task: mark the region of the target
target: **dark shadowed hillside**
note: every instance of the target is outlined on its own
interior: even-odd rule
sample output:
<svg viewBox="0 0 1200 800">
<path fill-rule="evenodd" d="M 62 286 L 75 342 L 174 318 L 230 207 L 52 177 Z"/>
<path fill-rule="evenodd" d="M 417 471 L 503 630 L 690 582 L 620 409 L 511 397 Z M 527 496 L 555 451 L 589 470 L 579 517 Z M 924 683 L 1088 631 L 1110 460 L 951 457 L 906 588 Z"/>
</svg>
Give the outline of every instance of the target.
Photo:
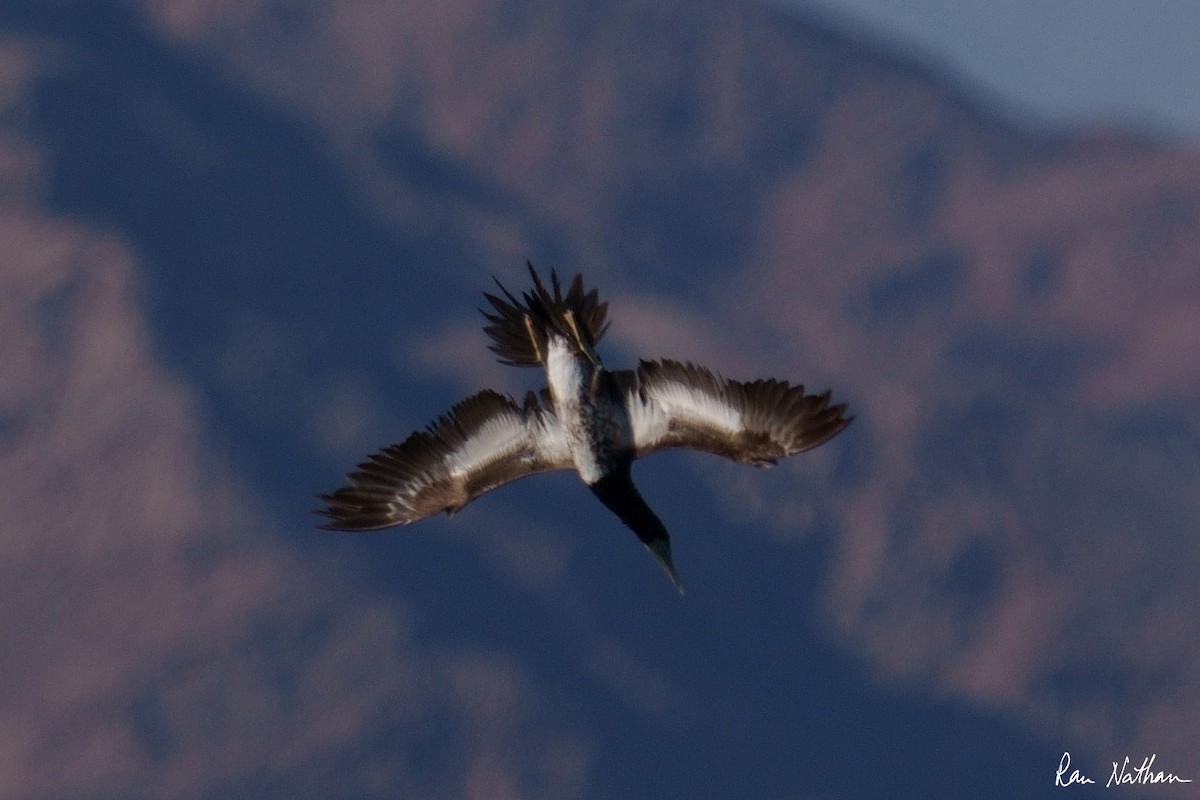
<svg viewBox="0 0 1200 800">
<path fill-rule="evenodd" d="M 1105 131 L 1047 140 L 994 113 L 961 84 L 866 41 L 753 3 L 31 2 L 0 8 L 0 446 L 4 649 L 0 765 L 11 797 L 297 797 L 661 797 L 1058 796 L 1053 774 L 1064 752 L 1099 785 L 1071 789 L 1077 797 L 1103 796 L 1113 761 L 1156 755 L 1155 769 L 1198 778 L 1200 544 L 1200 154 Z M 765 472 L 676 453 L 638 463 L 638 483 L 671 530 L 688 594 L 678 599 L 629 535 L 567 474 L 500 489 L 449 519 L 361 538 L 315 531 L 310 509 L 369 449 L 401 438 L 481 386 L 521 392 L 541 377 L 494 363 L 475 313 L 494 275 L 519 287 L 525 258 L 583 275 L 608 298 L 614 326 L 601 351 L 613 366 L 656 355 L 697 360 L 739 379 L 771 374 L 834 391 L 858 417 L 833 443 Z M 1124 788 L 1125 796 L 1182 796 L 1186 786 Z"/>
</svg>

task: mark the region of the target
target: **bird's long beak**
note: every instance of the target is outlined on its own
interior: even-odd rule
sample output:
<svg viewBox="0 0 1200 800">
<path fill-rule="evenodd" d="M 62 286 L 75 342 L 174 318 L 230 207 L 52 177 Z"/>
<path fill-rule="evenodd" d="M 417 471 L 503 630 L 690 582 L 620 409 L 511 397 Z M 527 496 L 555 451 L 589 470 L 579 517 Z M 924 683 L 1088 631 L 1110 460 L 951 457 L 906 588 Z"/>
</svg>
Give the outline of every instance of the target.
<svg viewBox="0 0 1200 800">
<path fill-rule="evenodd" d="M 680 594 L 684 594 L 683 586 L 673 563 L 669 546 L 665 540 L 656 540 L 649 543 L 644 543 L 646 547 L 654 557 Z"/>
</svg>

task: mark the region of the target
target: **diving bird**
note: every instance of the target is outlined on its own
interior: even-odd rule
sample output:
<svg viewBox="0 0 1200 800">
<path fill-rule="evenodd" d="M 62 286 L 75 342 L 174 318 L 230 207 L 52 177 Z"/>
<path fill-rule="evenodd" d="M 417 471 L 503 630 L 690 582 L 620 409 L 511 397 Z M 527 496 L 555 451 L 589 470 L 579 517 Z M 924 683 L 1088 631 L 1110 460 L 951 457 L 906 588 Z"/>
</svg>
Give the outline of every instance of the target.
<svg viewBox="0 0 1200 800">
<path fill-rule="evenodd" d="M 549 290 L 529 263 L 533 288 L 518 299 L 496 280 L 502 296 L 483 293 L 491 309 L 483 312 L 491 349 L 506 366 L 545 367 L 548 385 L 538 393 L 530 392 L 520 401 L 488 389 L 465 399 L 426 428 L 369 456 L 336 492 L 320 496 L 327 529 L 353 531 L 373 530 L 412 523 L 445 511 L 449 516 L 480 495 L 516 479 L 547 471 L 574 469 L 592 492 L 634 532 L 680 591 L 682 587 L 672 557 L 668 531 L 632 482 L 631 469 L 634 459 L 669 448 L 691 448 L 761 467 L 827 442 L 850 423 L 845 404 L 830 404 L 830 392 L 806 394 L 803 386 L 769 378 L 745 382 L 726 379 L 703 367 L 671 360 L 641 361 L 635 370 L 607 370 L 595 348 L 608 328 L 607 307 L 594 288 L 587 292 L 578 273 L 564 295 L 557 273 L 551 270 Z"/>
</svg>

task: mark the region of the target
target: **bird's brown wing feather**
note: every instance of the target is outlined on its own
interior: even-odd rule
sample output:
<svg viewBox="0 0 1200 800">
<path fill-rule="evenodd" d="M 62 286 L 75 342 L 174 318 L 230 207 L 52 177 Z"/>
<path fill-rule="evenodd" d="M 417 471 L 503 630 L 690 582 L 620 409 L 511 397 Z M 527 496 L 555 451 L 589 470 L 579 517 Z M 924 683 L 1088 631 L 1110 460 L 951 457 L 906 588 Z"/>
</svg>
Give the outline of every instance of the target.
<svg viewBox="0 0 1200 800">
<path fill-rule="evenodd" d="M 560 426 L 552 411 L 540 405 L 531 392 L 520 407 L 510 398 L 488 389 L 464 400 L 424 430 L 417 431 L 401 442 L 374 453 L 347 478 L 346 486 L 320 497 L 327 505 L 316 512 L 329 520 L 323 527 L 336 530 L 371 530 L 414 522 L 444 511 L 452 513 L 474 498 L 498 486 L 532 474 L 574 466 Z"/>
<path fill-rule="evenodd" d="M 637 456 L 671 448 L 691 448 L 762 466 L 774 464 L 778 459 L 816 447 L 842 431 L 854 418 L 845 416 L 846 404 L 830 404 L 831 393 L 805 394 L 805 387 L 770 378 L 744 382 L 724 378 L 703 367 L 669 360 L 641 362 L 635 374 L 624 372 Z"/>
</svg>

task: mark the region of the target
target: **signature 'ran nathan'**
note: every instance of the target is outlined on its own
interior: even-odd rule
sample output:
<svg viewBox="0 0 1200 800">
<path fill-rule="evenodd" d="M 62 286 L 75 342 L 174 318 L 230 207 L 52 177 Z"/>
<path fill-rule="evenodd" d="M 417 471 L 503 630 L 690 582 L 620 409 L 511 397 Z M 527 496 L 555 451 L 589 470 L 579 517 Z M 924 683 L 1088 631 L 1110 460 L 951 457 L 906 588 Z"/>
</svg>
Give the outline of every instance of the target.
<svg viewBox="0 0 1200 800">
<path fill-rule="evenodd" d="M 489 323 L 485 329 L 502 364 L 546 368 L 548 389 L 528 393 L 522 403 L 489 389 L 469 397 L 426 428 L 368 457 L 336 492 L 322 497 L 328 529 L 359 531 L 412 523 L 443 511 L 450 515 L 483 493 L 516 479 L 551 470 L 574 469 L 598 498 L 635 532 L 677 587 L 682 588 L 673 563 L 667 530 L 633 484 L 630 467 L 635 459 L 667 448 L 692 448 L 762 467 L 830 440 L 850 423 L 845 404 L 830 405 L 830 393 L 805 394 L 804 387 L 773 379 L 744 382 L 724 379 L 703 367 L 669 360 L 641 361 L 636 370 L 607 371 L 595 349 L 607 329 L 607 303 L 601 302 L 595 289 L 586 292 L 577 274 L 565 295 L 553 270 L 550 292 L 529 264 L 534 287 L 519 300 L 500 284 L 504 298 L 484 293 L 495 313 L 482 312 Z"/>
</svg>

